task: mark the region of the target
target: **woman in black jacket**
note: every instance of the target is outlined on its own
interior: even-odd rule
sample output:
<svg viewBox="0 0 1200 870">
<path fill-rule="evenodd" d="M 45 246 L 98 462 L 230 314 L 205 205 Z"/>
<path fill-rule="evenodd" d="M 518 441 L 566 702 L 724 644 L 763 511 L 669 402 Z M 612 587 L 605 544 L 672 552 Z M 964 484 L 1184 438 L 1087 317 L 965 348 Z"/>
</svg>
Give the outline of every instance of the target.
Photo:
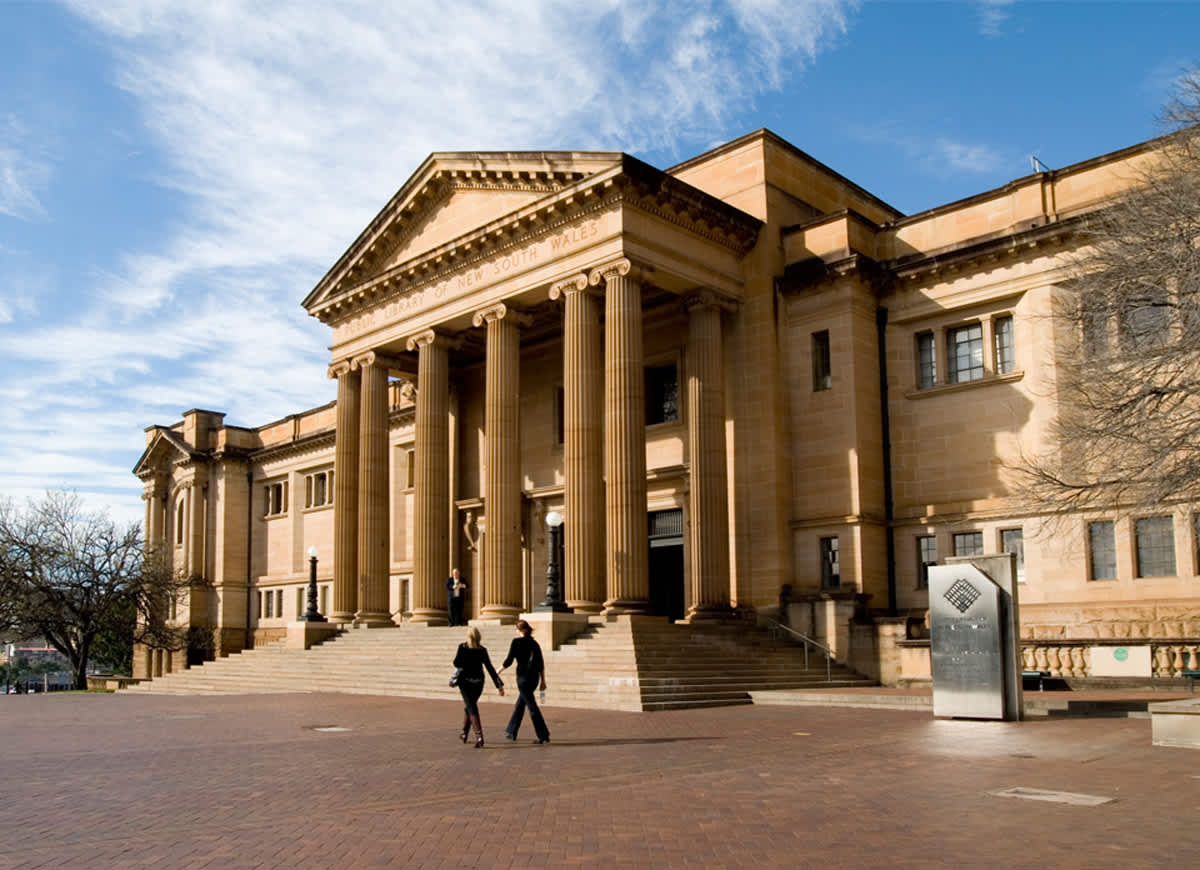
<svg viewBox="0 0 1200 870">
<path fill-rule="evenodd" d="M 534 696 L 535 687 L 545 692 L 546 687 L 544 661 L 539 644 L 532 637 L 532 627 L 524 620 L 517 620 L 516 627 L 519 636 L 513 639 L 507 656 L 502 665 L 501 673 L 516 660 L 517 667 L 517 685 L 519 696 L 505 731 L 506 738 L 515 741 L 527 706 L 535 731 L 537 744 L 549 743 L 550 735 Z"/>
<path fill-rule="evenodd" d="M 475 747 L 480 748 L 484 746 L 482 727 L 477 703 L 483 690 L 484 682 L 484 668 L 488 672 L 500 695 L 504 695 L 503 683 L 492 665 L 487 649 L 480 642 L 480 633 L 477 627 L 471 626 L 468 631 L 466 642 L 459 645 L 453 664 L 457 668 L 461 669 L 457 684 L 464 703 L 464 718 L 460 738 L 463 743 L 467 742 L 469 728 L 473 726 L 476 739 Z"/>
</svg>

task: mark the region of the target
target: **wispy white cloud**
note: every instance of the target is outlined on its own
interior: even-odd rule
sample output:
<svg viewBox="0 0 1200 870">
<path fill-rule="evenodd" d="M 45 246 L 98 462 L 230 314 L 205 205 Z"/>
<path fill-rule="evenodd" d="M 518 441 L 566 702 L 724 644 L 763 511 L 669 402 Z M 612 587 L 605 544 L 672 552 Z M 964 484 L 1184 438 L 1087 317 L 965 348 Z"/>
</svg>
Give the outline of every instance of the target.
<svg viewBox="0 0 1200 870">
<path fill-rule="evenodd" d="M 155 181 L 187 206 L 158 247 L 124 251 L 118 269 L 83 277 L 72 306 L 18 334 L 6 333 L 0 358 L 28 374 L 16 385 L 0 385 L 0 393 L 21 418 L 41 421 L 36 433 L 9 428 L 0 441 L 0 466 L 23 474 L 0 473 L 0 490 L 27 488 L 54 469 L 81 488 L 128 487 L 120 502 L 127 513 L 140 511 L 136 482 L 126 472 L 141 451 L 140 429 L 196 406 L 225 410 L 233 424 L 254 425 L 330 399 L 333 386 L 324 378 L 329 331 L 299 309 L 299 300 L 431 150 L 529 148 L 675 149 L 721 139 L 727 118 L 810 63 L 845 31 L 856 0 L 694 0 L 658 7 L 643 0 L 410 2 L 287 0 L 267 4 L 244 0 L 167 4 L 152 0 L 61 0 L 110 48 L 115 64 L 112 83 L 134 98 L 147 138 L 130 146 L 154 157 Z M 36 217 L 46 167 L 10 153 L 15 146 L 0 137 L 0 210 Z M 0 301 L 0 322 L 13 317 L 14 303 Z"/>
<path fill-rule="evenodd" d="M 989 36 L 999 36 L 1004 34 L 1004 26 L 1011 16 L 1012 8 L 1017 0 L 978 0 L 978 9 L 980 20 L 980 33 Z"/>
<path fill-rule="evenodd" d="M 7 118 L 0 118 L 0 214 L 23 220 L 34 220 L 44 218 L 45 210 L 40 199 L 40 193 L 48 182 L 51 174 L 50 163 L 39 156 L 24 126 L 15 115 L 10 114 Z"/>
<path fill-rule="evenodd" d="M 933 135 L 926 131 L 918 133 L 901 124 L 877 122 L 869 127 L 859 128 L 854 134 L 860 141 L 870 143 L 886 143 L 904 153 L 906 164 L 927 174 L 940 176 L 955 173 L 986 174 L 995 172 L 1011 164 L 1016 172 L 1019 167 L 1009 148 L 996 144 L 964 141 L 947 135 Z"/>
</svg>

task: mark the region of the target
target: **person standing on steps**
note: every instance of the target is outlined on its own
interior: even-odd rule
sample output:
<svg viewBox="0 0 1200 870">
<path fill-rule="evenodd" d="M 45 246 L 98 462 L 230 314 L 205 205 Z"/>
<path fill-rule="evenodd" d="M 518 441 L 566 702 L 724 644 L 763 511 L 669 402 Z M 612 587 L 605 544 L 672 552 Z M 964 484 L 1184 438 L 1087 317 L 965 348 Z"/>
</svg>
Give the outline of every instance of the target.
<svg viewBox="0 0 1200 870">
<path fill-rule="evenodd" d="M 475 748 L 484 747 L 484 740 L 478 705 L 478 701 L 484 688 L 484 668 L 488 672 L 500 695 L 504 695 L 503 683 L 492 664 L 487 649 L 480 643 L 480 630 L 476 627 L 470 627 L 467 633 L 467 640 L 459 645 L 453 663 L 454 667 L 461 669 L 457 684 L 464 703 L 464 718 L 460 738 L 463 743 L 467 743 L 469 730 L 473 725 L 475 737 Z"/>
<path fill-rule="evenodd" d="M 461 578 L 459 568 L 454 568 L 446 581 L 448 612 L 448 622 L 449 626 L 465 625 L 467 621 L 463 618 L 465 595 L 469 585 Z"/>
<path fill-rule="evenodd" d="M 534 696 L 535 690 L 545 691 L 546 687 L 544 659 L 539 644 L 532 637 L 532 627 L 524 620 L 517 620 L 516 627 L 519 636 L 512 640 L 507 656 L 502 664 L 501 673 L 515 661 L 517 668 L 517 681 L 518 698 L 505 731 L 506 738 L 515 741 L 527 707 L 536 735 L 535 743 L 544 744 L 550 741 L 549 732 Z"/>
</svg>

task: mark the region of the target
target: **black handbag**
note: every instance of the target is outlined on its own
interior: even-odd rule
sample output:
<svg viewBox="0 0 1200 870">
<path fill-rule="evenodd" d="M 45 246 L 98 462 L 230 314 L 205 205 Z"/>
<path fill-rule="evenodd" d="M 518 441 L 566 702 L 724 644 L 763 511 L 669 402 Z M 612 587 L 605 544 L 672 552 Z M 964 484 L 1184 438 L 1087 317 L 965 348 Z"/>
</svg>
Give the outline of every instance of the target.
<svg viewBox="0 0 1200 870">
<path fill-rule="evenodd" d="M 460 678 L 462 674 L 462 668 L 456 668 L 449 680 L 449 687 L 457 687 L 459 684 Z"/>
</svg>

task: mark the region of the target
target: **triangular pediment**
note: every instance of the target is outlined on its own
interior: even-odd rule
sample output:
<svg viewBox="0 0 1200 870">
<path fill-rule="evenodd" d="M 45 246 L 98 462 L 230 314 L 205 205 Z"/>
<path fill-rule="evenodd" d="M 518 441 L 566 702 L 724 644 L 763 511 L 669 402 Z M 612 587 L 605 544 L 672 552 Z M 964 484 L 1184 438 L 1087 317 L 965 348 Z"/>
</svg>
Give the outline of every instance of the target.
<svg viewBox="0 0 1200 870">
<path fill-rule="evenodd" d="M 164 427 L 157 427 L 145 450 L 138 460 L 133 469 L 134 474 L 141 477 L 157 472 L 167 471 L 175 464 L 203 455 L 188 445 L 178 433 Z"/>
<path fill-rule="evenodd" d="M 432 154 L 402 187 L 302 303 L 310 311 L 397 266 L 416 259 L 551 197 L 591 176 L 621 167 L 623 155 L 617 152 L 466 152 Z"/>
</svg>

